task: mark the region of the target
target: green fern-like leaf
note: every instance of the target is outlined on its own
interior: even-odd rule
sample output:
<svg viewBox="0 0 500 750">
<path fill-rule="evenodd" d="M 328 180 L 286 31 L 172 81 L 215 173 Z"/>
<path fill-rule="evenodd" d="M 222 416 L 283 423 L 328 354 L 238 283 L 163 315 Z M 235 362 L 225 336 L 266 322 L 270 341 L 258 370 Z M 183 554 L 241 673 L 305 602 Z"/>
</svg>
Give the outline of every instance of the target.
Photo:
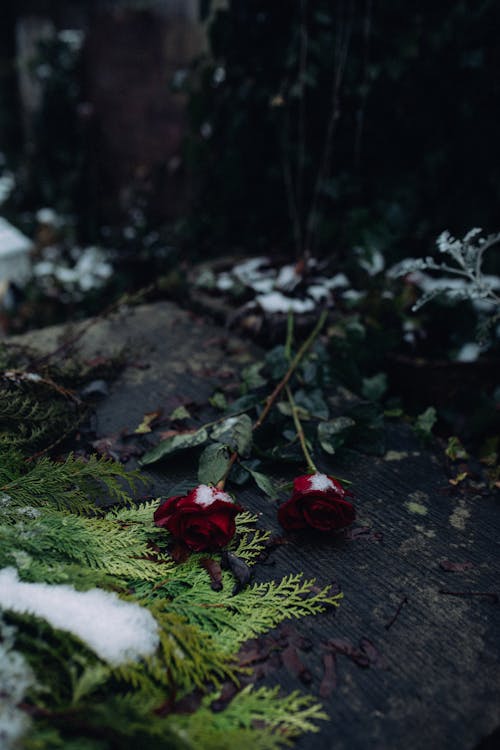
<svg viewBox="0 0 500 750">
<path fill-rule="evenodd" d="M 35 463 L 21 465 L 17 462 L 18 471 L 24 467 L 24 472 L 13 479 L 8 464 L 12 459 L 11 453 L 4 462 L 0 458 L 0 491 L 10 496 L 13 504 L 21 506 L 26 505 L 34 507 L 47 505 L 77 513 L 88 513 L 92 514 L 96 512 L 96 502 L 104 498 L 123 503 L 131 502 L 130 490 L 134 489 L 140 478 L 140 474 L 129 472 L 119 463 L 103 457 L 91 456 L 89 460 L 85 461 L 70 454 L 63 463 L 57 463 L 44 456 Z M 2 482 L 6 473 L 8 478 L 7 482 Z"/>
</svg>

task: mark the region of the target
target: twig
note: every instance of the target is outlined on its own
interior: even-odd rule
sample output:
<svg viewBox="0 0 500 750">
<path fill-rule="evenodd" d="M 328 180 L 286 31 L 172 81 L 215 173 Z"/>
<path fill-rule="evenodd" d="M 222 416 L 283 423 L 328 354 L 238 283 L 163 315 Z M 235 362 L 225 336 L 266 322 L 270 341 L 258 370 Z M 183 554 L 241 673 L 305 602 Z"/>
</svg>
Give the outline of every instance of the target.
<svg viewBox="0 0 500 750">
<path fill-rule="evenodd" d="M 282 391 L 288 383 L 291 377 L 307 351 L 313 343 L 320 332 L 327 318 L 327 311 L 323 311 L 315 327 L 308 338 L 300 348 L 295 356 L 283 378 L 278 384 L 270 395 L 266 400 L 264 408 L 261 414 L 253 426 L 253 430 L 258 429 L 262 424 L 266 418 L 272 406 Z"/>
<path fill-rule="evenodd" d="M 408 599 L 405 595 L 402 600 L 400 602 L 392 618 L 386 623 L 385 628 L 387 630 L 389 630 L 396 621 L 398 618 L 404 605 L 408 604 Z"/>
<path fill-rule="evenodd" d="M 494 603 L 498 603 L 500 599 L 498 593 L 494 592 L 488 592 L 466 591 L 453 591 L 440 589 L 439 592 L 441 594 L 454 596 L 461 597 L 481 597 L 488 598 Z"/>
</svg>

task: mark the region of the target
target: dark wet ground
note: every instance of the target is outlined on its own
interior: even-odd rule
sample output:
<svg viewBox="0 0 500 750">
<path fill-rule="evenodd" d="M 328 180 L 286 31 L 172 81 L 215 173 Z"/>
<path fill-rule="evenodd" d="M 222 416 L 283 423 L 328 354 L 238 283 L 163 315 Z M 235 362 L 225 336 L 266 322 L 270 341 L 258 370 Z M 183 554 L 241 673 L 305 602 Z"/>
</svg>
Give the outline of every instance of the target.
<svg viewBox="0 0 500 750">
<path fill-rule="evenodd" d="M 290 540 L 276 547 L 254 572 L 258 581 L 301 571 L 317 580 L 319 585 L 335 583 L 345 596 L 339 610 L 299 621 L 281 633 L 281 653 L 263 679 L 288 691 L 298 689 L 321 695 L 331 719 L 317 735 L 306 735 L 298 745 L 305 750 L 476 750 L 500 747 L 498 737 L 479 745 L 500 726 L 500 602 L 499 507 L 496 498 L 450 486 L 440 457 L 423 448 L 406 425 L 396 424 L 387 429 L 387 452 L 382 459 L 353 451 L 321 469 L 352 479 L 358 513 L 355 529 L 328 542 L 315 538 Z M 95 437 L 102 438 L 139 425 L 144 415 L 180 397 L 206 403 L 216 387 L 248 360 L 254 347 L 168 302 L 123 311 L 91 328 L 79 342 L 83 359 L 114 354 L 126 346 L 128 364 L 96 406 Z M 187 478 L 196 484 L 196 466 L 178 457 L 148 472 L 151 495 L 168 495 L 171 487 Z M 238 491 L 238 501 L 261 516 L 261 525 L 281 534 L 276 519 L 276 505 L 251 488 Z M 29 334 L 21 340 L 45 351 L 55 348 L 61 336 L 61 327 Z"/>
</svg>

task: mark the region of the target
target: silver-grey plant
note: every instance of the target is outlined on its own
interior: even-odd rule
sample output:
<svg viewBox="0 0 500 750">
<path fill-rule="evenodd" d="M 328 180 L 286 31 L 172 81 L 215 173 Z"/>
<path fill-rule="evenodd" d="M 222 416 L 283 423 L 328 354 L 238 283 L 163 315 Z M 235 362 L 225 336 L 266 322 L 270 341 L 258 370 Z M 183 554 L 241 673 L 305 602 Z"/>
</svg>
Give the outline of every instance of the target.
<svg viewBox="0 0 500 750">
<path fill-rule="evenodd" d="M 482 268 L 484 252 L 500 241 L 500 233 L 476 239 L 483 229 L 473 228 L 461 239 L 456 239 L 446 230 L 436 239 L 439 252 L 448 256 L 445 262 L 438 262 L 430 256 L 418 259 L 410 258 L 402 260 L 388 271 L 389 278 L 396 278 L 413 273 L 417 274 L 417 283 L 424 292 L 411 309 L 416 311 L 432 299 L 443 294 L 450 299 L 481 301 L 494 311 L 500 304 L 500 277 L 492 275 L 485 275 Z M 429 276 L 421 272 L 427 270 L 440 272 L 440 276 Z"/>
</svg>

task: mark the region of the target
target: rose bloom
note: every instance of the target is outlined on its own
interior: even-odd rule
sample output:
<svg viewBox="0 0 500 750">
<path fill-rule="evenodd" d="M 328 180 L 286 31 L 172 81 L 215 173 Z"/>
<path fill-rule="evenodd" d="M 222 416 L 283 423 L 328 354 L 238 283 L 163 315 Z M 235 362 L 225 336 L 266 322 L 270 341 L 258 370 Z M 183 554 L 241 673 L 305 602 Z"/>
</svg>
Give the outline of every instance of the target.
<svg viewBox="0 0 500 750">
<path fill-rule="evenodd" d="M 290 499 L 280 506 L 278 513 L 278 520 L 286 530 L 291 531 L 310 528 L 322 531 L 333 531 L 345 528 L 355 520 L 356 514 L 354 506 L 345 497 L 353 494 L 343 488 L 339 481 L 324 474 L 316 473 L 297 477 L 294 481 L 294 490 Z"/>
<path fill-rule="evenodd" d="M 237 514 L 243 511 L 242 507 L 234 502 L 229 494 L 219 489 L 201 484 L 185 496 L 174 496 L 167 499 L 154 513 L 154 519 L 155 525 L 167 528 L 175 539 L 182 541 L 191 549 L 196 552 L 207 550 L 217 550 L 225 546 L 233 538 L 235 531 L 235 518 Z"/>
</svg>

